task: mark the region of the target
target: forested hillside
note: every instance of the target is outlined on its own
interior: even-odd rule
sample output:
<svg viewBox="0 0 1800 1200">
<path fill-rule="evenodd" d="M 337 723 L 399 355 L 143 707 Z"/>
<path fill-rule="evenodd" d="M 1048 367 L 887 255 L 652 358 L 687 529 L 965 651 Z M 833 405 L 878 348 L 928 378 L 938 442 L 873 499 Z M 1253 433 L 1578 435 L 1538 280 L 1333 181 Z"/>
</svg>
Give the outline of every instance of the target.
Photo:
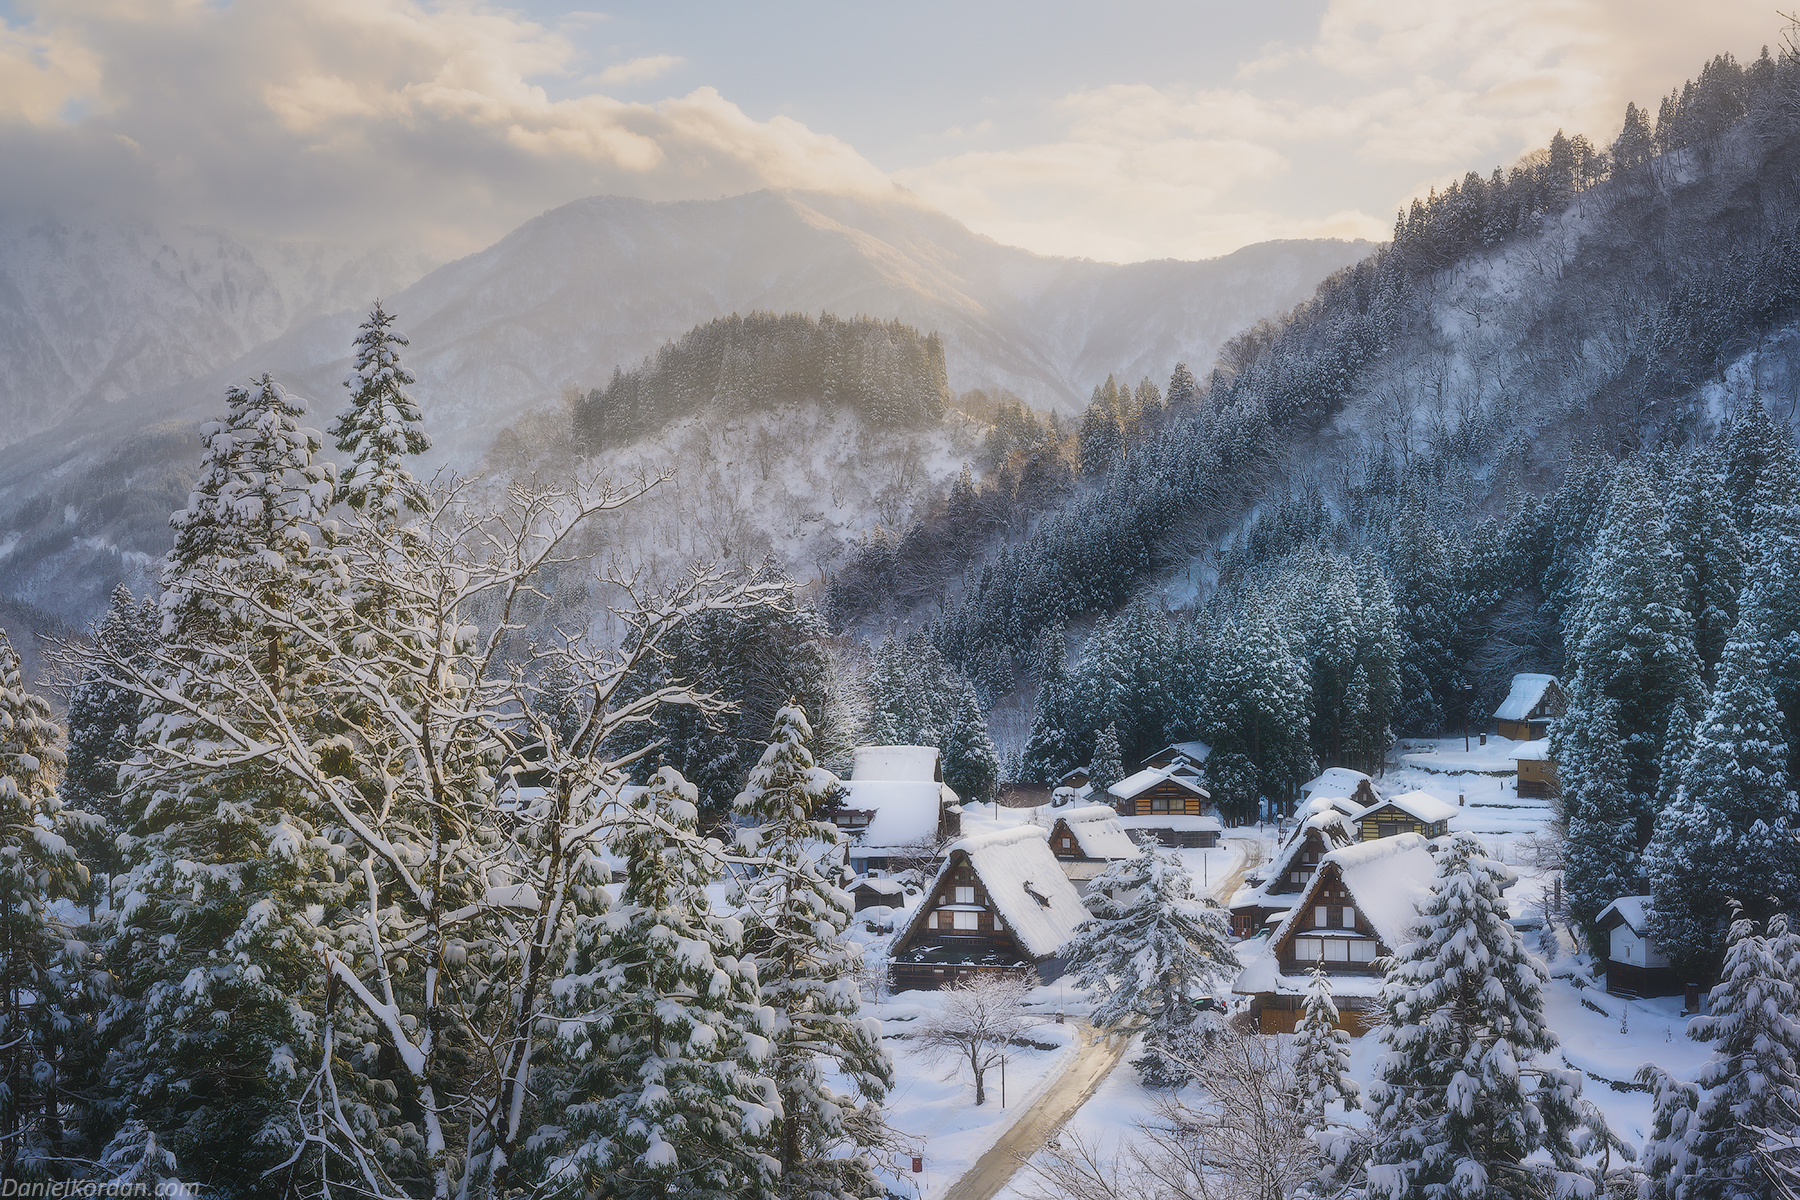
<svg viewBox="0 0 1800 1200">
<path fill-rule="evenodd" d="M 618 366 L 604 389 L 591 389 L 575 407 L 575 435 L 591 448 L 654 434 L 671 420 L 712 409 L 735 415 L 811 400 L 849 409 L 879 425 L 923 426 L 942 417 L 951 398 L 941 340 L 935 332 L 924 334 L 902 323 L 858 317 L 846 321 L 826 312 L 816 319 L 801 313 L 753 312 L 744 317 L 735 313 L 692 329 L 629 372 Z"/>
</svg>

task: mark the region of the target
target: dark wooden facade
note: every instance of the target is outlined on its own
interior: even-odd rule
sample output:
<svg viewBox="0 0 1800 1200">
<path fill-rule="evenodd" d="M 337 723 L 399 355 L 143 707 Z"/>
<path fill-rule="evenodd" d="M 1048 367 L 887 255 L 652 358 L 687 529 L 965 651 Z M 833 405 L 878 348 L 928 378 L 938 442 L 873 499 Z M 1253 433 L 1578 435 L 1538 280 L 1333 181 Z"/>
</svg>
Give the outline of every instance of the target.
<svg viewBox="0 0 1800 1200">
<path fill-rule="evenodd" d="M 1447 820 L 1427 823 L 1391 802 L 1364 812 L 1358 819 L 1361 840 L 1368 841 L 1395 836 L 1402 833 L 1417 833 L 1429 839 L 1445 836 L 1447 832 Z"/>
<path fill-rule="evenodd" d="M 890 952 L 890 986 L 895 990 L 919 989 L 930 990 L 952 986 L 960 980 L 985 973 L 1044 975 L 1039 962 L 1025 953 L 994 908 L 966 851 L 954 850 L 911 925 L 895 941 Z M 1054 964 L 1054 974 L 1060 974 L 1060 964 Z"/>
<path fill-rule="evenodd" d="M 1129 798 L 1113 797 L 1113 806 L 1122 816 L 1139 817 L 1166 815 L 1202 815 L 1208 798 L 1185 777 L 1177 775 L 1165 778 Z"/>
<path fill-rule="evenodd" d="M 1303 976 L 1318 965 L 1328 976 L 1379 977 L 1376 960 L 1391 953 L 1344 884 L 1336 862 L 1324 864 L 1309 881 L 1295 913 L 1270 951 L 1282 976 Z M 1260 992 L 1252 996 L 1249 1013 L 1262 1033 L 1292 1032 L 1302 1017 L 1303 996 Z M 1372 1002 L 1365 998 L 1337 996 L 1338 1026 L 1357 1036 L 1372 1025 Z"/>
</svg>

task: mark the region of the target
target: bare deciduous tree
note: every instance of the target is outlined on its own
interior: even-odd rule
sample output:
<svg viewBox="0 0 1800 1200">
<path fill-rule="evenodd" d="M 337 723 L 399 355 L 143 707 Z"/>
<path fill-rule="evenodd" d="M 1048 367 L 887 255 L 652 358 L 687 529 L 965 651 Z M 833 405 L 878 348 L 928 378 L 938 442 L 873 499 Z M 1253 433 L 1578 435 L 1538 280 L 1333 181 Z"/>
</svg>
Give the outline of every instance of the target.
<svg viewBox="0 0 1800 1200">
<path fill-rule="evenodd" d="M 1016 975 L 983 974 L 944 991 L 942 1008 L 923 1020 L 916 1039 L 931 1056 L 967 1062 L 973 1076 L 977 1107 L 985 1103 L 985 1073 L 998 1065 L 1008 1046 L 1019 1039 L 1039 1022 L 1024 1007 L 1030 984 Z"/>
</svg>

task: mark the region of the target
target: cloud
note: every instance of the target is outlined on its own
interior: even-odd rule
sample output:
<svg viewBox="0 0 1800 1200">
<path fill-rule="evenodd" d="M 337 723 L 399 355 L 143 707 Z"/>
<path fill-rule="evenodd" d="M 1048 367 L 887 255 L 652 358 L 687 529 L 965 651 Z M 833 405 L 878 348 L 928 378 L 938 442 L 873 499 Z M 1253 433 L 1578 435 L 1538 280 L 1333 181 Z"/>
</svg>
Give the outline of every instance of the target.
<svg viewBox="0 0 1800 1200">
<path fill-rule="evenodd" d="M 602 86 L 627 86 L 648 82 L 660 77 L 672 69 L 687 62 L 685 58 L 669 55 L 642 56 L 607 68 L 594 78 Z"/>
<path fill-rule="evenodd" d="M 580 51 L 560 33 L 505 10 L 456 4 L 429 8 L 407 0 L 303 0 L 271 5 L 217 5 L 191 0 L 63 0 L 0 32 L 0 210 L 35 212 L 106 196 L 136 212 L 265 232 L 435 240 L 446 253 L 475 248 L 547 208 L 584 195 L 609 192 L 658 199 L 709 197 L 769 186 L 888 191 L 892 182 L 847 144 L 787 118 L 757 121 L 709 87 L 653 103 L 624 103 L 584 83 Z M 611 67 L 612 83 L 642 82 L 682 60 L 660 55 Z"/>
<path fill-rule="evenodd" d="M 1121 83 L 1065 93 L 1039 110 L 1056 131 L 1051 139 L 970 153 L 943 137 L 943 157 L 895 173 L 902 183 L 990 236 L 1047 251 L 1113 259 L 1221 254 L 1255 237 L 1387 236 L 1395 209 L 1429 187 L 1507 162 L 1548 140 L 1559 127 L 1610 142 L 1628 99 L 1644 103 L 1697 72 L 1703 58 L 1726 50 L 1750 55 L 1777 32 L 1765 7 L 1750 0 L 1725 0 L 1705 6 L 1662 0 L 1627 6 L 1605 0 L 1331 0 L 1309 37 L 1264 48 L 1241 63 L 1232 78 L 1154 86 Z"/>
</svg>

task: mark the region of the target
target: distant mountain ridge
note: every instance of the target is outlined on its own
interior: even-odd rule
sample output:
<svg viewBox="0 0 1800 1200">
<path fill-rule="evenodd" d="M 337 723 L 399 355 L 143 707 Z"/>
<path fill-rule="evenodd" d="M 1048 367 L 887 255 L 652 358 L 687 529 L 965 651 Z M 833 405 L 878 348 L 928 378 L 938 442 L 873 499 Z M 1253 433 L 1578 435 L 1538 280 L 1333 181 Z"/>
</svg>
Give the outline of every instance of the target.
<svg viewBox="0 0 1800 1200">
<path fill-rule="evenodd" d="M 481 252 L 441 267 L 384 300 L 412 341 L 408 357 L 440 461 L 470 466 L 500 429 L 573 385 L 587 390 L 705 320 L 761 309 L 897 319 L 943 337 L 950 387 L 1006 386 L 1038 405 L 1073 412 L 1107 373 L 1164 377 L 1176 360 L 1203 370 L 1227 337 L 1308 297 L 1321 279 L 1372 250 L 1366 242 L 1267 242 L 1215 260 L 1121 265 L 1045 257 L 999 245 L 898 189 L 884 202 L 820 194 L 764 191 L 717 200 L 662 203 L 600 196 L 548 211 Z M 344 291 L 340 286 L 281 289 L 277 271 L 222 245 L 197 247 L 183 260 L 218 277 L 152 285 L 125 276 L 168 277 L 155 247 L 131 251 L 112 292 L 177 296 L 199 330 L 210 305 L 222 311 L 204 348 L 101 386 L 73 372 L 60 410 L 27 419 L 31 396 L 0 389 L 0 427 L 27 432 L 0 453 L 0 592 L 85 612 L 99 605 L 126 563 L 162 553 L 170 499 L 184 495 L 194 453 L 188 429 L 218 410 L 226 383 L 266 369 L 313 403 L 313 424 L 322 428 L 339 406 L 353 332 L 372 294 L 328 316 L 297 320 L 258 344 L 253 335 Z M 30 315 L 38 358 L 88 361 L 107 347 L 84 348 L 80 333 L 95 322 L 42 302 Z M 120 319 L 145 341 L 179 347 L 184 337 Z M 11 287 L 22 312 L 53 287 L 28 281 Z M 23 257 L 0 247 L 0 262 Z"/>
</svg>

